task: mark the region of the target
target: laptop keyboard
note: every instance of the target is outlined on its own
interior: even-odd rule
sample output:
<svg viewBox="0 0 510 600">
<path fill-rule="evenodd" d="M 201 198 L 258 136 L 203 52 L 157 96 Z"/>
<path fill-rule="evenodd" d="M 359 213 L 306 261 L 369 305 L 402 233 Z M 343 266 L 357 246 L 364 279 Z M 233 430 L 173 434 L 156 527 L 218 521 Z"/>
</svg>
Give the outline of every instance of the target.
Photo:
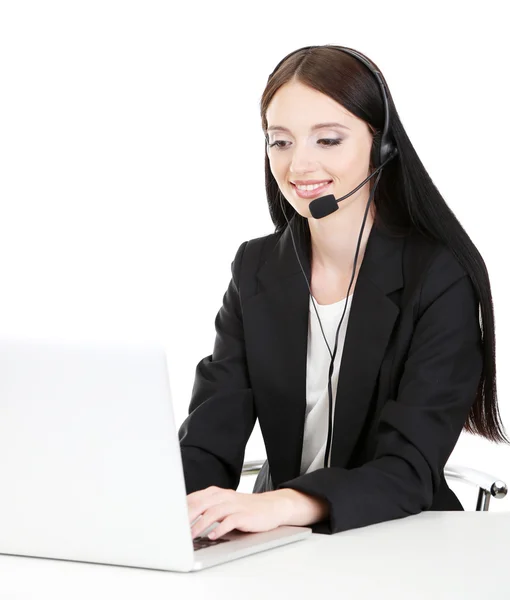
<svg viewBox="0 0 510 600">
<path fill-rule="evenodd" d="M 199 537 L 194 539 L 193 540 L 193 547 L 195 551 L 219 544 L 220 543 L 231 541 L 227 538 L 221 537 L 215 540 L 207 537 Z"/>
</svg>

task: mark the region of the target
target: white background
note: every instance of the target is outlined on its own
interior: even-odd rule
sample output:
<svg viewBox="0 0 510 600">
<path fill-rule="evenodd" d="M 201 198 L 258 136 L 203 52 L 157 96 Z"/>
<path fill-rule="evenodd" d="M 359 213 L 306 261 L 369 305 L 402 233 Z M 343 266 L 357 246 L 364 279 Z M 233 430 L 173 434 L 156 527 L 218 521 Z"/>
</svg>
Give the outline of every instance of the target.
<svg viewBox="0 0 510 600">
<path fill-rule="evenodd" d="M 496 318 L 498 386 L 502 419 L 510 430 L 509 351 L 510 339 L 506 205 L 509 132 L 507 84 L 508 35 L 500 12 L 505 2 L 312 2 L 288 1 L 241 4 L 237 2 L 67 1 L 0 1 L 0 334 L 162 340 L 167 348 L 177 424 L 186 418 L 196 364 L 213 350 L 214 320 L 229 281 L 231 260 L 242 241 L 274 232 L 265 197 L 263 165 L 264 145 L 258 105 L 269 74 L 284 55 L 302 46 L 331 43 L 353 47 L 373 59 L 385 76 L 404 127 L 432 179 L 483 255 L 491 278 Z M 510 482 L 510 449 L 463 433 L 450 461 L 486 470 Z M 258 425 L 247 447 L 246 460 L 265 456 Z M 454 487 L 467 508 L 474 508 L 476 490 Z M 491 503 L 492 510 L 510 510 L 509 498 Z"/>
</svg>

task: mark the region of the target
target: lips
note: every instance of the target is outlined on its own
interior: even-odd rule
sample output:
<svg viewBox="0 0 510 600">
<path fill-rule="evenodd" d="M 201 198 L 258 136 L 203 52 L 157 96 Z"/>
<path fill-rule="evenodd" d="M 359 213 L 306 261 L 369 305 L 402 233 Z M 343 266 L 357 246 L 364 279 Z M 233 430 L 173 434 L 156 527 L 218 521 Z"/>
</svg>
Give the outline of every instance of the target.
<svg viewBox="0 0 510 600">
<path fill-rule="evenodd" d="M 295 185 L 311 185 L 327 183 L 333 181 L 331 180 L 295 180 L 289 182 Z"/>
<path fill-rule="evenodd" d="M 299 190 L 296 185 L 292 183 L 293 189 L 295 194 L 299 197 L 305 199 L 309 199 L 324 195 L 324 191 L 328 189 L 332 182 L 327 182 L 320 186 L 310 191 L 306 190 Z"/>
</svg>

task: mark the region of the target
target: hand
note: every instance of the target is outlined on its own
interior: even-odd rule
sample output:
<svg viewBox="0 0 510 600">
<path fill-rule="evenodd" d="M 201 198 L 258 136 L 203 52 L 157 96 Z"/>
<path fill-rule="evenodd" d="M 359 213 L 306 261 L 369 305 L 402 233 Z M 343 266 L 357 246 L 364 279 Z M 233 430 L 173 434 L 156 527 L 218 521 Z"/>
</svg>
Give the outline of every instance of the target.
<svg viewBox="0 0 510 600">
<path fill-rule="evenodd" d="M 234 490 L 211 486 L 205 489 L 194 492 L 187 496 L 190 525 L 199 517 L 198 521 L 192 526 L 192 538 L 197 537 L 217 520 L 219 524 L 208 537 L 216 539 L 234 529 L 246 532 L 261 532 L 273 529 L 284 523 L 289 507 L 289 498 L 273 491 L 262 493 L 241 493 Z"/>
</svg>

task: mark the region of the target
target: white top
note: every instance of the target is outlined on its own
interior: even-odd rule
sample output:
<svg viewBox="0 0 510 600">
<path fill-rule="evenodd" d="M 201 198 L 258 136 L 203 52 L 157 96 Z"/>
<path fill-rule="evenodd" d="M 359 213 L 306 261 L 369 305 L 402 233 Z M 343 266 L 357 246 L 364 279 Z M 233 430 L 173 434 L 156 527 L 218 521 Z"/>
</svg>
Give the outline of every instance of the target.
<svg viewBox="0 0 510 600">
<path fill-rule="evenodd" d="M 308 335 L 306 389 L 307 404 L 306 408 L 303 445 L 300 475 L 310 472 L 323 467 L 327 440 L 329 412 L 328 377 L 331 356 L 327 346 L 310 295 L 309 308 L 310 313 Z M 346 299 L 327 305 L 321 305 L 314 299 L 323 329 L 332 354 L 334 350 L 336 332 L 345 307 Z M 338 342 L 331 382 L 333 397 L 333 416 L 335 407 L 335 401 L 339 371 L 353 294 L 348 297 L 348 304 L 338 336 Z M 331 450 L 327 465 L 330 466 Z"/>
</svg>

